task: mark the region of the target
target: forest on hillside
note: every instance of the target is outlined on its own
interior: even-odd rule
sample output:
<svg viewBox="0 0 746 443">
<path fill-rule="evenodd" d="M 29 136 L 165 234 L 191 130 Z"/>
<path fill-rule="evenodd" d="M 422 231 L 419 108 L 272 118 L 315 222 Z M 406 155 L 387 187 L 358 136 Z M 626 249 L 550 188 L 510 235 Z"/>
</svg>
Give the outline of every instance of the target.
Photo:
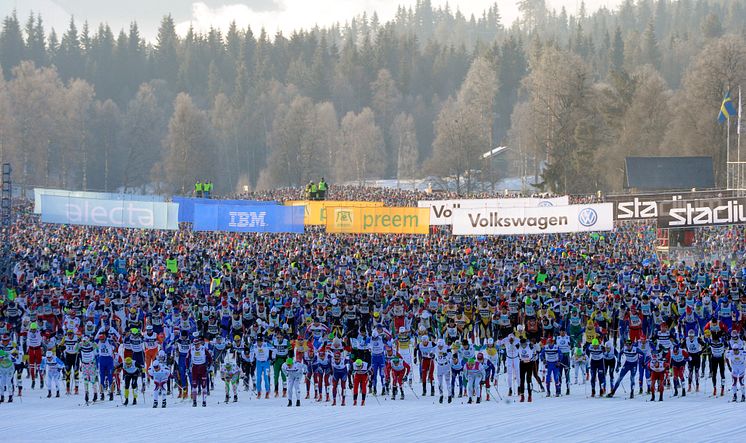
<svg viewBox="0 0 746 443">
<path fill-rule="evenodd" d="M 380 178 L 420 178 L 430 175 L 465 179 L 461 192 L 474 191 L 471 171 L 483 170 L 482 181 L 530 172 L 542 162 L 541 188 L 561 193 L 585 193 L 620 190 L 625 155 L 709 155 L 715 158 L 717 182 L 725 184 L 725 139 L 728 124 L 735 134 L 735 119 L 722 125 L 716 119 L 726 91 L 735 97 L 746 79 L 746 0 L 627 0 L 616 10 L 580 11 L 549 10 L 544 0 L 520 0 L 521 20 L 503 25 L 497 3 L 478 16 L 465 16 L 455 8 L 433 7 L 429 0 L 419 0 L 413 8 L 400 7 L 393 21 L 381 22 L 376 14 L 351 17 L 347 23 L 268 36 L 263 29 L 220 29 L 177 35 L 173 18 L 163 16 L 155 42 L 144 41 L 136 22 L 121 31 L 76 17 L 65 30 L 46 29 L 42 15 L 4 17 L 0 34 L 0 161 L 13 163 L 15 184 L 91 190 L 137 189 L 149 184 L 163 194 L 189 191 L 195 179 L 212 179 L 218 192 L 227 193 L 248 185 L 251 189 L 301 185 L 323 176 L 332 183 Z M 481 155 L 496 146 L 509 146 L 509 167 L 489 172 Z"/>
</svg>

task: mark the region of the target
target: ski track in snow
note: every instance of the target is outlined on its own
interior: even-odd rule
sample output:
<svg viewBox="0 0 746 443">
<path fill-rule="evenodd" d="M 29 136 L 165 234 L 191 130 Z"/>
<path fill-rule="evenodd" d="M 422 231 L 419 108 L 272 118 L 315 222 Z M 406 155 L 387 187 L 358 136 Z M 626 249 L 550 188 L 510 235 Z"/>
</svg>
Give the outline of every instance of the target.
<svg viewBox="0 0 746 443">
<path fill-rule="evenodd" d="M 7 442 L 43 441 L 72 441 L 129 442 L 155 438 L 159 441 L 200 442 L 227 439 L 242 441 L 302 440 L 311 442 L 338 439 L 359 442 L 424 442 L 501 440 L 508 441 L 570 441 L 574 442 L 623 441 L 709 441 L 729 440 L 746 432 L 746 403 L 728 403 L 731 394 L 713 399 L 703 392 L 690 394 L 685 398 L 669 398 L 671 390 L 664 392 L 664 402 L 646 402 L 648 395 L 640 395 L 630 400 L 621 388 L 614 399 L 585 397 L 585 388 L 571 384 L 572 395 L 546 399 L 544 392 L 535 392 L 532 403 L 494 400 L 467 405 L 468 398 L 454 398 L 452 404 L 438 404 L 438 395 L 416 398 L 410 389 L 405 389 L 405 401 L 379 397 L 368 396 L 365 407 L 352 407 L 352 394 L 347 392 L 347 407 L 330 407 L 331 403 L 303 400 L 300 408 L 286 408 L 287 399 L 258 400 L 248 392 L 239 392 L 239 403 L 217 404 L 225 395 L 221 381 L 208 399 L 208 407 L 191 408 L 191 402 L 168 398 L 168 408 L 152 409 L 152 393 L 140 394 L 138 406 L 121 407 L 119 399 L 86 407 L 83 403 L 83 395 L 46 399 L 46 391 L 26 389 L 22 399 L 16 398 L 13 404 L 0 404 L 0 433 Z"/>
</svg>

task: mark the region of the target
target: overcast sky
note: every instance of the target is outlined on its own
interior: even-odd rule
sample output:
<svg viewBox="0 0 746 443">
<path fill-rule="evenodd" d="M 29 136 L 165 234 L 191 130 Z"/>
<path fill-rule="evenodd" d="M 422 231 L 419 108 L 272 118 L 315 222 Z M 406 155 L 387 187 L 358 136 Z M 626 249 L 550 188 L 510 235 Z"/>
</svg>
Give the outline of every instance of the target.
<svg viewBox="0 0 746 443">
<path fill-rule="evenodd" d="M 343 23 L 366 10 L 369 14 L 376 10 L 382 22 L 393 18 L 398 5 L 414 5 L 416 0 L 194 0 L 0 0 L 0 13 L 3 17 L 15 9 L 24 22 L 30 11 L 41 12 L 47 28 L 53 27 L 59 32 L 65 29 L 71 15 L 76 18 L 76 23 L 87 20 L 92 24 L 107 22 L 117 32 L 134 20 L 138 22 L 142 35 L 148 39 L 153 39 L 157 33 L 158 24 L 163 15 L 171 13 L 178 25 L 177 30 L 182 35 L 191 23 L 196 29 L 207 30 L 211 26 L 225 29 L 233 19 L 241 28 L 250 25 L 256 32 L 263 27 L 272 35 L 279 29 L 288 34 L 294 29 L 311 28 L 315 25 L 325 26 L 337 22 Z M 453 9 L 456 5 L 466 15 L 479 14 L 496 0 L 456 0 L 449 3 Z M 504 24 L 509 25 L 518 15 L 516 0 L 497 0 Z M 564 5 L 571 14 L 578 10 L 581 0 L 546 0 L 550 6 L 558 9 Z M 591 11 L 603 6 L 614 8 L 623 0 L 585 0 L 586 8 Z M 432 0 L 433 5 L 445 4 L 447 0 Z"/>
</svg>

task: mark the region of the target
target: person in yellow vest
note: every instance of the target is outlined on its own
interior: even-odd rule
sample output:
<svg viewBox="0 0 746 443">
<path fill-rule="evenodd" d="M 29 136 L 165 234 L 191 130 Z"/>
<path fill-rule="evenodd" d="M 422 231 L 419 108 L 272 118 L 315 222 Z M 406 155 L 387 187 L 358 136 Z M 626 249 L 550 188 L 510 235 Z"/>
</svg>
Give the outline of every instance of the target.
<svg viewBox="0 0 746 443">
<path fill-rule="evenodd" d="M 211 198 L 212 188 L 213 190 L 213 185 L 211 181 L 206 181 L 204 184 L 204 197 L 208 199 Z"/>
<path fill-rule="evenodd" d="M 197 180 L 197 182 L 195 184 L 195 197 L 200 198 L 203 196 L 203 191 L 204 187 L 203 183 L 199 180 Z"/>
<path fill-rule="evenodd" d="M 325 200 L 326 194 L 328 187 L 327 183 L 325 182 L 324 177 L 322 177 L 318 184 L 318 199 L 321 200 Z"/>
<path fill-rule="evenodd" d="M 305 189 L 305 193 L 306 197 L 307 200 L 311 200 L 311 187 L 313 183 L 314 182 L 310 182 L 306 185 Z"/>
<path fill-rule="evenodd" d="M 310 197 L 309 195 L 310 200 L 317 200 L 318 198 L 318 189 L 316 183 L 312 181 L 311 180 L 309 184 L 310 188 Z"/>
</svg>

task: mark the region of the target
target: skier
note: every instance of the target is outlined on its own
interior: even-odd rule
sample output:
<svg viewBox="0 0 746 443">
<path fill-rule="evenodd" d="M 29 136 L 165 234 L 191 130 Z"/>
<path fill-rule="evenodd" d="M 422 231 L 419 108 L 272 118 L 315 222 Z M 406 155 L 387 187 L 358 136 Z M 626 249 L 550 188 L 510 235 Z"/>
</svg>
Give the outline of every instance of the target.
<svg viewBox="0 0 746 443">
<path fill-rule="evenodd" d="M 678 396 L 678 388 L 681 387 L 682 393 L 682 397 L 686 395 L 686 390 L 684 387 L 684 369 L 686 365 L 690 360 L 689 354 L 686 350 L 682 350 L 679 343 L 674 343 L 666 358 L 670 363 L 673 370 L 674 386 L 674 396 Z"/>
<path fill-rule="evenodd" d="M 153 396 L 153 408 L 157 408 L 159 398 L 162 397 L 162 408 L 166 407 L 167 400 L 165 392 L 166 392 L 166 386 L 171 375 L 170 370 L 157 359 L 153 360 L 149 369 L 148 370 L 148 375 L 150 379 L 152 379 L 154 385 Z"/>
<path fill-rule="evenodd" d="M 485 377 L 484 381 L 486 389 L 486 401 L 490 400 L 491 385 L 494 381 L 497 390 L 497 382 L 498 378 L 497 371 L 499 367 L 499 360 L 500 358 L 498 350 L 494 347 L 494 339 L 490 337 L 486 339 L 486 348 L 484 349 L 485 365 Z"/>
<path fill-rule="evenodd" d="M 206 408 L 206 396 L 208 392 L 207 370 L 212 363 L 212 359 L 211 355 L 204 345 L 204 341 L 200 338 L 195 338 L 193 344 L 187 357 L 187 365 L 190 369 L 191 376 L 192 404 L 193 408 L 197 406 L 197 393 L 198 387 L 201 391 L 202 399 L 202 406 Z"/>
<path fill-rule="evenodd" d="M 158 335 L 153 331 L 153 326 L 149 324 L 145 329 L 146 331 L 142 338 L 144 347 L 144 356 L 145 364 L 144 366 L 146 371 L 149 375 L 149 369 L 152 362 L 156 359 L 159 348 Z"/>
<path fill-rule="evenodd" d="M 256 376 L 255 374 L 257 399 L 261 398 L 263 384 L 266 390 L 265 397 L 267 400 L 270 395 L 270 378 L 269 374 L 270 370 L 270 363 L 272 355 L 272 349 L 264 340 L 264 336 L 258 335 L 256 343 L 251 349 L 251 359 L 256 365 Z"/>
<path fill-rule="evenodd" d="M 430 395 L 434 396 L 435 387 L 434 386 L 434 371 L 435 345 L 430 340 L 428 335 L 423 335 L 417 347 L 417 354 L 419 358 L 420 366 L 420 377 L 422 385 L 422 395 L 426 396 L 426 385 L 429 380 L 430 383 Z"/>
<path fill-rule="evenodd" d="M 385 386 L 385 357 L 384 353 L 386 344 L 378 331 L 373 331 L 370 342 L 368 346 L 371 353 L 371 371 L 372 391 L 373 395 L 377 395 L 377 380 L 380 376 L 382 387 L 382 395 L 386 395 Z"/>
<path fill-rule="evenodd" d="M 97 349 L 99 373 L 99 385 L 100 395 L 103 401 L 105 389 L 109 391 L 109 400 L 112 401 L 114 389 L 113 378 L 114 361 L 116 353 L 116 349 L 112 342 L 106 339 L 106 335 L 100 334 L 97 345 Z"/>
<path fill-rule="evenodd" d="M 628 372 L 630 375 L 630 399 L 634 399 L 634 394 L 635 378 L 637 370 L 638 361 L 641 357 L 641 352 L 638 348 L 634 346 L 632 340 L 627 339 L 620 356 L 620 363 L 623 356 L 625 361 L 616 382 L 612 386 L 611 392 L 606 396 L 610 398 L 613 397 L 620 384 L 621 384 L 624 377 Z"/>
<path fill-rule="evenodd" d="M 609 386 L 614 386 L 614 378 L 617 359 L 618 356 L 615 350 L 611 339 L 604 344 L 604 386 L 606 379 L 607 374 L 608 372 Z"/>
<path fill-rule="evenodd" d="M 405 325 L 398 328 L 398 334 L 396 338 L 396 351 L 408 366 L 413 366 L 412 337 L 411 332 Z M 407 380 L 411 386 L 412 383 L 411 374 L 408 373 Z"/>
<path fill-rule="evenodd" d="M 586 378 L 586 373 L 588 369 L 587 361 L 588 359 L 580 347 L 577 347 L 573 356 L 574 378 L 574 384 L 579 384 L 578 379 L 580 373 L 581 384 L 585 384 Z"/>
<path fill-rule="evenodd" d="M 23 370 L 28 367 L 24 361 L 24 356 L 19 352 L 18 348 L 14 348 L 11 352 L 11 361 L 13 362 L 15 371 L 15 388 L 17 389 L 17 393 L 18 397 L 22 397 L 23 383 Z M 27 377 L 29 375 L 27 370 Z"/>
<path fill-rule="evenodd" d="M 329 388 L 331 381 L 332 370 L 331 363 L 331 357 L 325 349 L 321 349 L 316 353 L 316 357 L 312 364 L 312 368 L 314 375 L 314 381 L 316 393 L 315 398 L 317 402 L 323 401 L 323 395 L 326 394 L 326 401 L 329 402 Z"/>
<path fill-rule="evenodd" d="M 366 393 L 370 371 L 368 367 L 368 364 L 361 359 L 357 359 L 353 365 L 353 406 L 357 405 L 358 394 L 360 391 L 361 397 L 361 406 L 365 406 Z"/>
<path fill-rule="evenodd" d="M 397 355 L 391 361 L 391 377 L 392 381 L 391 385 L 392 389 L 392 395 L 391 399 L 395 400 L 397 392 L 397 385 L 400 391 L 400 399 L 404 400 L 403 384 L 411 371 L 410 366 L 404 359 Z"/>
<path fill-rule="evenodd" d="M 349 362 L 342 358 L 342 354 L 340 351 L 336 351 L 331 363 L 332 371 L 332 395 L 333 399 L 332 406 L 336 406 L 338 389 L 341 397 L 341 406 L 345 406 L 345 391 L 348 375 L 348 366 Z"/>
<path fill-rule="evenodd" d="M 450 349 L 445 344 L 444 339 L 438 339 L 438 341 L 434 351 L 435 355 L 436 375 L 437 375 L 439 392 L 439 403 L 443 403 L 444 392 L 449 393 L 449 403 L 452 394 L 451 391 L 451 385 L 450 374 L 451 376 L 450 365 L 451 358 Z"/>
<path fill-rule="evenodd" d="M 29 328 L 26 338 L 26 354 L 28 357 L 29 372 L 31 377 L 31 389 L 35 388 L 37 373 L 39 376 L 41 384 L 43 388 L 43 380 L 40 371 L 40 367 L 42 359 L 42 346 L 43 334 L 39 331 L 37 322 L 31 322 Z"/>
<path fill-rule="evenodd" d="M 8 392 L 8 403 L 13 403 L 13 376 L 15 371 L 15 367 L 10 355 L 6 350 L 0 348 L 0 403 L 5 402 L 5 392 Z"/>
<path fill-rule="evenodd" d="M 294 396 L 296 400 L 295 406 L 300 407 L 300 395 L 301 397 L 300 389 L 301 381 L 307 372 L 307 366 L 302 362 L 298 362 L 296 363 L 292 357 L 288 357 L 281 368 L 282 372 L 286 375 L 287 379 L 288 398 L 288 402 L 287 406 L 291 408 Z"/>
<path fill-rule="evenodd" d="M 728 367 L 731 372 L 733 383 L 731 390 L 733 394 L 733 401 L 734 403 L 737 399 L 738 386 L 740 382 L 741 402 L 746 402 L 746 389 L 744 386 L 744 377 L 746 362 L 746 356 L 743 352 L 740 344 L 736 344 L 726 355 Z"/>
<path fill-rule="evenodd" d="M 142 371 L 140 366 L 134 361 L 132 357 L 126 357 L 122 366 L 124 381 L 124 401 L 123 405 L 127 406 L 129 402 L 129 389 L 132 388 L 133 396 L 133 405 L 137 405 L 137 389 L 138 379 Z"/>
<path fill-rule="evenodd" d="M 651 376 L 651 383 L 650 387 L 651 395 L 651 401 L 655 401 L 656 380 L 658 383 L 659 401 L 663 401 L 663 395 L 665 379 L 665 374 L 669 367 L 668 363 L 664 358 L 663 353 L 665 348 L 661 346 L 658 350 L 652 352 L 648 364 Z"/>
<path fill-rule="evenodd" d="M 637 346 L 639 353 L 638 366 L 639 394 L 643 394 L 643 380 L 647 388 L 646 392 L 650 392 L 651 376 L 649 367 L 649 363 L 652 352 L 652 348 L 645 335 L 642 335 L 639 340 Z"/>
<path fill-rule="evenodd" d="M 560 372 L 560 378 L 561 380 L 563 373 L 565 378 L 566 388 L 565 396 L 570 394 L 570 362 L 572 351 L 572 347 L 571 338 L 567 335 L 565 330 L 561 328 L 559 336 L 556 339 L 556 344 L 560 352 L 560 356 L 559 365 L 561 369 Z"/>
<path fill-rule="evenodd" d="M 78 394 L 78 384 L 77 380 L 78 376 L 78 362 L 77 345 L 79 340 L 73 329 L 68 329 L 59 346 L 64 347 L 65 374 L 66 388 L 66 394 L 71 394 L 71 384 L 74 384 L 74 390 L 75 394 Z"/>
<path fill-rule="evenodd" d="M 81 371 L 84 385 L 85 395 L 85 402 L 88 403 L 89 399 L 89 386 L 93 388 L 94 393 L 93 402 L 97 402 L 98 396 L 96 389 L 96 371 L 96 360 L 97 350 L 96 346 L 87 335 L 84 335 L 76 346 L 76 351 L 79 355 Z"/>
<path fill-rule="evenodd" d="M 713 396 L 717 396 L 717 374 L 719 369 L 720 376 L 721 396 L 724 396 L 725 378 L 724 372 L 725 370 L 725 353 L 726 349 L 723 340 L 720 335 L 713 334 L 712 339 L 708 342 L 710 353 L 710 368 L 713 387 Z"/>
<path fill-rule="evenodd" d="M 229 394 L 232 387 L 233 393 L 233 403 L 238 401 L 237 393 L 238 385 L 240 381 L 240 371 L 238 367 L 229 361 L 223 364 L 221 369 L 220 376 L 225 385 L 225 402 L 229 402 Z"/>
<path fill-rule="evenodd" d="M 591 343 L 591 344 L 587 349 L 586 353 L 589 357 L 590 365 L 591 397 L 595 397 L 595 392 L 596 382 L 598 379 L 600 390 L 600 395 L 603 396 L 605 388 L 604 365 L 604 348 L 600 346 L 598 338 L 594 338 Z"/>
<path fill-rule="evenodd" d="M 283 390 L 282 393 L 282 398 L 286 397 L 287 389 L 287 382 L 286 375 L 281 370 L 283 364 L 287 359 L 290 348 L 289 342 L 284 336 L 282 331 L 278 330 L 275 335 L 272 342 L 273 358 L 272 364 L 274 381 L 274 395 L 276 399 L 279 395 L 279 382 L 281 377 Z"/>
<path fill-rule="evenodd" d="M 56 397 L 60 398 L 60 382 L 61 374 L 65 369 L 65 364 L 62 360 L 55 356 L 53 351 L 50 350 L 46 352 L 45 359 L 42 360 L 40 371 L 43 372 L 46 379 L 46 384 L 48 391 L 47 399 L 52 396 L 52 386 L 54 385 L 56 392 Z"/>
<path fill-rule="evenodd" d="M 509 389 L 508 392 L 508 396 L 512 396 L 513 392 L 513 387 L 519 383 L 519 367 L 518 344 L 517 338 L 511 333 L 501 341 L 500 345 L 504 348 L 505 356 L 505 362 L 507 373 L 507 380 Z"/>
<path fill-rule="evenodd" d="M 688 333 L 684 343 L 686 349 L 689 354 L 690 359 L 688 363 L 688 391 L 691 392 L 693 380 L 695 383 L 696 392 L 699 392 L 700 378 L 699 372 L 702 361 L 701 357 L 704 343 L 700 338 L 696 336 L 694 330 L 690 330 Z"/>
<path fill-rule="evenodd" d="M 179 354 L 175 359 L 177 367 L 179 393 L 178 398 L 188 399 L 189 390 L 189 380 L 190 374 L 187 363 L 188 357 L 191 347 L 191 343 L 189 337 L 189 332 L 186 330 L 180 330 L 180 338 L 176 341 L 175 352 Z"/>
<path fill-rule="evenodd" d="M 520 402 L 524 402 L 525 400 L 524 392 L 528 391 L 528 402 L 532 401 L 532 377 L 534 361 L 533 360 L 534 353 L 533 349 L 529 344 L 525 337 L 520 340 L 520 345 L 518 349 L 518 357 L 520 361 L 519 371 L 520 369 L 520 378 L 519 376 L 520 384 L 518 390 L 520 397 Z"/>
<path fill-rule="evenodd" d="M 558 347 L 554 342 L 553 337 L 548 337 L 546 341 L 546 345 L 540 352 L 540 357 L 544 364 L 546 369 L 546 397 L 551 397 L 551 389 L 550 380 L 553 379 L 555 386 L 555 396 L 560 397 L 562 379 L 559 365 L 560 355 L 560 351 Z"/>
<path fill-rule="evenodd" d="M 459 384 L 459 398 L 463 396 L 464 385 L 462 373 L 463 371 L 463 361 L 459 357 L 458 352 L 451 351 L 450 374 L 450 388 L 449 392 L 448 403 L 451 402 L 455 394 L 455 386 L 457 380 Z"/>
<path fill-rule="evenodd" d="M 467 382 L 467 388 L 468 404 L 472 404 L 472 397 L 476 397 L 476 403 L 481 403 L 481 386 L 485 373 L 483 362 L 479 362 L 476 358 L 472 357 L 467 362 L 464 368 L 464 370 Z M 483 354 L 480 352 L 477 356 L 481 356 L 483 361 Z"/>
<path fill-rule="evenodd" d="M 130 334 L 127 335 L 124 340 L 124 344 L 125 350 L 129 349 L 131 352 L 131 356 L 134 362 L 140 369 L 140 375 L 142 379 L 142 391 L 144 394 L 146 373 L 145 370 L 145 343 L 142 335 L 140 329 L 135 327 L 130 329 Z"/>
</svg>

